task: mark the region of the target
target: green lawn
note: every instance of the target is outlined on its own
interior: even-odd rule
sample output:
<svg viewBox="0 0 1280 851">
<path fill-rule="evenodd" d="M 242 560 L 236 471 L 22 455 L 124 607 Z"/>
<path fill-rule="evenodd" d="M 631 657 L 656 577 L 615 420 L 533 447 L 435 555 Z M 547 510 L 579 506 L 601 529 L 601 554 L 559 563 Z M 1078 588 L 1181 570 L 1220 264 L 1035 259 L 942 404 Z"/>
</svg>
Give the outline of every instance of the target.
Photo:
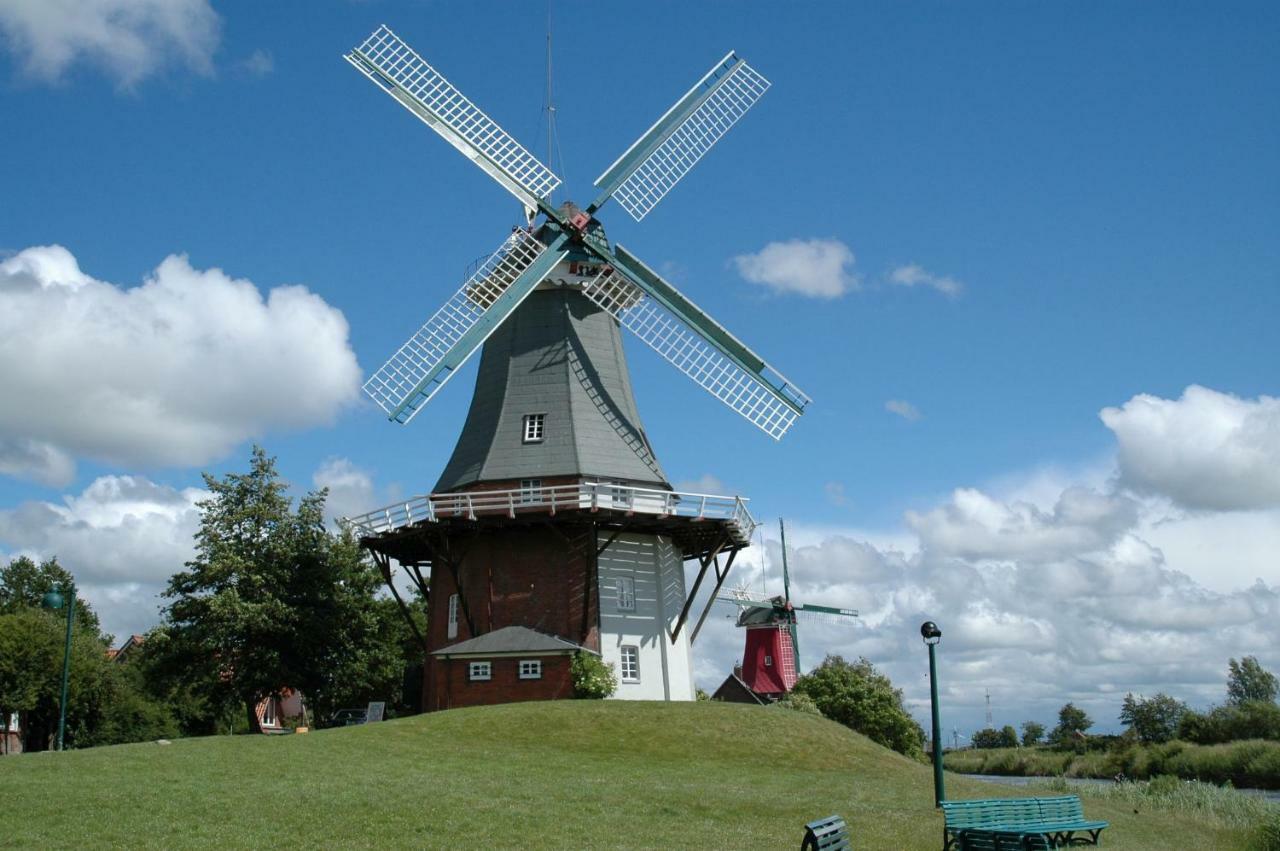
<svg viewBox="0 0 1280 851">
<path fill-rule="evenodd" d="M 833 723 L 787 710 L 716 703 L 672 704 L 607 701 L 521 704 L 452 711 L 365 726 L 278 737 L 215 737 L 0 759 L 0 847 L 291 847 L 734 848 L 799 848 L 804 821 L 841 813 L 852 826 L 856 848 L 940 849 L 942 817 L 933 809 L 931 771 Z M 1192 813 L 1137 814 L 1121 803 L 1086 802 L 1086 816 L 1112 821 L 1103 844 L 1115 849 L 1243 848 L 1243 837 Z M 948 791 L 953 798 L 1015 795 L 1017 791 L 948 775 Z"/>
</svg>

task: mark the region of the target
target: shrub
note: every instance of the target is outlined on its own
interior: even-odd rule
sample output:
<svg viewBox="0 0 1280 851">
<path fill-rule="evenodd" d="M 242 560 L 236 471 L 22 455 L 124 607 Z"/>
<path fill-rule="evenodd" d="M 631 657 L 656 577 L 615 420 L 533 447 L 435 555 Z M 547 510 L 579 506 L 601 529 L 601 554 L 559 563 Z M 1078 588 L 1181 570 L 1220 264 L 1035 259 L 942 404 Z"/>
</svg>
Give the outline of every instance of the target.
<svg viewBox="0 0 1280 851">
<path fill-rule="evenodd" d="M 793 692 L 786 695 L 775 703 L 774 706 L 792 710 L 821 717 L 822 714 L 814 700 L 806 694 Z"/>
<path fill-rule="evenodd" d="M 907 711 L 903 703 L 901 690 L 893 687 L 889 678 L 877 671 L 869 660 L 862 658 L 851 664 L 838 655 L 827 656 L 824 662 L 796 682 L 794 691 L 811 697 L 825 717 L 849 727 L 878 743 L 908 756 L 923 760 L 924 731 Z"/>
<path fill-rule="evenodd" d="M 580 651 L 575 654 L 571 663 L 571 674 L 575 699 L 603 699 L 611 696 L 616 692 L 618 684 L 613 664 L 604 662 L 598 655 L 588 652 Z"/>
</svg>

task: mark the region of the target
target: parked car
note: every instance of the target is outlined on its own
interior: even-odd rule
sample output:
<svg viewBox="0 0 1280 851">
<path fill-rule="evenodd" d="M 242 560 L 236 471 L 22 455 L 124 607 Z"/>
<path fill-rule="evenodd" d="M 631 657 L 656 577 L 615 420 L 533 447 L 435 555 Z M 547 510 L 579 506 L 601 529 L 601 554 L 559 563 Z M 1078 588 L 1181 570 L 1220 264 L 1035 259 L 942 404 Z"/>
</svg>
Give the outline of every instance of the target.
<svg viewBox="0 0 1280 851">
<path fill-rule="evenodd" d="M 367 714 L 365 709 L 353 708 L 339 709 L 330 717 L 326 726 L 333 727 L 339 727 L 365 724 L 367 721 Z"/>
</svg>

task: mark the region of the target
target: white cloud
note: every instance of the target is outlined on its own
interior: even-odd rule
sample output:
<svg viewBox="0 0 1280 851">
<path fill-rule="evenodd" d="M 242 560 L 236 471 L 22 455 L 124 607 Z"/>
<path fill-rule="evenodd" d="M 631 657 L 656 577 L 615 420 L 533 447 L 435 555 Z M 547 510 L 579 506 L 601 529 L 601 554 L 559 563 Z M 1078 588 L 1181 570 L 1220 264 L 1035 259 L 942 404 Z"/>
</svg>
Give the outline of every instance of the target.
<svg viewBox="0 0 1280 851">
<path fill-rule="evenodd" d="M 849 500 L 844 483 L 837 481 L 829 481 L 824 484 L 824 492 L 827 498 L 828 502 L 839 507 L 844 507 L 849 504 Z"/>
<path fill-rule="evenodd" d="M 812 297 L 832 299 L 858 287 L 853 271 L 856 256 L 843 242 L 833 239 L 796 239 L 784 242 L 770 242 L 759 253 L 735 256 L 732 261 L 738 271 L 747 281 L 768 287 L 778 293 L 793 293 Z"/>
<path fill-rule="evenodd" d="M 936 275 L 915 264 L 909 264 L 896 267 L 890 272 L 890 281 L 895 284 L 908 287 L 923 286 L 929 287 L 950 297 L 956 297 L 963 291 L 963 284 L 952 277 Z"/>
<path fill-rule="evenodd" d="M 373 479 L 370 473 L 357 467 L 348 458 L 334 457 L 325 460 L 313 476 L 313 485 L 317 488 L 327 488 L 329 492 L 326 504 L 326 513 L 332 518 L 344 518 L 359 515 L 379 507 L 383 503 L 376 498 Z"/>
<path fill-rule="evenodd" d="M 47 443 L 31 439 L 7 438 L 0 436 L 0 474 L 29 479 L 50 486 L 63 486 L 70 483 L 74 476 L 75 460 L 58 448 Z"/>
<path fill-rule="evenodd" d="M 1070 699 L 1085 707 L 1103 729 L 1116 729 L 1120 702 L 1125 691 L 1166 691 L 1200 706 L 1224 699 L 1226 659 L 1254 653 L 1272 670 L 1280 666 L 1280 586 L 1259 580 L 1225 589 L 1212 589 L 1176 547 L 1166 552 L 1146 539 L 1149 523 L 1133 498 L 1069 485 L 1047 506 L 1004 500 L 977 489 L 960 489 L 941 505 L 908 515 L 915 542 L 903 547 L 871 542 L 863 532 L 828 530 L 817 536 L 798 525 L 789 529 L 792 600 L 859 609 L 856 623 L 801 623 L 800 640 L 805 668 L 818 664 L 826 653 L 868 657 L 900 686 L 921 720 L 928 712 L 927 668 L 917 630 L 923 620 L 936 620 L 945 632 L 940 657 L 946 723 L 969 731 L 982 726 L 985 689 L 991 688 L 998 726 L 1033 719 L 1052 724 L 1057 709 Z M 699 638 L 697 676 L 703 688 L 717 686 L 741 654 L 743 635 L 727 618 L 711 617 Z M 759 560 L 740 557 L 731 580 L 761 591 Z M 776 538 L 767 539 L 768 592 L 781 593 L 780 554 Z M 1211 545 L 1221 554 L 1231 553 L 1233 529 L 1225 529 Z"/>
<path fill-rule="evenodd" d="M 916 406 L 907 401 L 903 400 L 892 399 L 887 401 L 884 406 L 885 410 L 909 421 L 917 421 L 921 419 L 922 415 Z"/>
<path fill-rule="evenodd" d="M 255 50 L 247 57 L 240 61 L 239 67 L 252 76 L 262 77 L 274 72 L 274 58 L 270 51 L 259 48 Z"/>
<path fill-rule="evenodd" d="M 716 495 L 729 495 L 733 492 L 717 477 L 708 472 L 695 479 L 685 479 L 674 483 L 673 487 L 676 492 Z"/>
<path fill-rule="evenodd" d="M 142 285 L 127 289 L 88 277 L 65 247 L 53 246 L 28 249 L 0 263 L 0 399 L 0 472 L 65 482 L 67 456 L 85 456 L 113 463 L 145 465 L 198 465 L 222 456 L 239 443 L 275 428 L 303 428 L 329 422 L 357 396 L 360 376 L 343 314 L 301 286 L 282 286 L 263 296 L 251 281 L 231 278 L 218 269 L 197 270 L 182 256 L 169 256 Z"/>
<path fill-rule="evenodd" d="M 29 77 L 52 84 L 60 81 L 72 66 L 81 63 L 102 68 L 121 88 L 128 89 L 169 64 L 181 65 L 205 77 L 213 73 L 213 57 L 220 40 L 220 20 L 206 0 L 0 0 L 0 34 Z"/>
<path fill-rule="evenodd" d="M 170 576 L 194 556 L 193 537 L 200 519 L 196 503 L 209 495 L 197 488 L 177 489 L 137 476 L 107 476 L 96 479 L 80 494 L 66 497 L 60 502 L 30 501 L 0 512 L 0 543 L 12 556 L 27 555 L 39 561 L 53 556 L 75 577 L 80 590 L 98 612 L 105 631 L 119 635 L 145 631 L 159 622 L 160 595 Z"/>
<path fill-rule="evenodd" d="M 1118 465 L 1122 484 L 1138 492 L 1162 495 L 1187 508 L 1214 510 L 1253 509 L 1280 506 L 1280 399 L 1263 395 L 1252 401 L 1192 384 L 1177 401 L 1144 394 L 1135 396 L 1119 408 L 1104 408 L 1099 417 L 1114 432 L 1119 446 Z"/>
</svg>

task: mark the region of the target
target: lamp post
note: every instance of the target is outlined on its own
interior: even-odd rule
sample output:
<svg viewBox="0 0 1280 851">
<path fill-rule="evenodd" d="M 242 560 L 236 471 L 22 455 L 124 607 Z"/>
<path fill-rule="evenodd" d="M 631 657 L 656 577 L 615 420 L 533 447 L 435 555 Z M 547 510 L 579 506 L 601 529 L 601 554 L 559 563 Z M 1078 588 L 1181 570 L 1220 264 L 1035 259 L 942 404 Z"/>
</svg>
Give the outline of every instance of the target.
<svg viewBox="0 0 1280 851">
<path fill-rule="evenodd" d="M 45 609 L 56 610 L 66 607 L 66 623 L 59 720 L 56 746 L 58 751 L 63 751 L 69 675 L 69 666 L 75 606 L 75 595 L 74 588 L 69 581 L 60 594 L 56 589 L 45 594 L 42 603 Z"/>
<path fill-rule="evenodd" d="M 921 625 L 920 631 L 924 642 L 928 647 L 930 672 L 932 723 L 932 751 L 934 775 L 935 807 L 939 806 L 945 799 L 941 735 L 936 668 L 935 647 L 940 641 L 942 633 L 939 627 L 932 621 L 927 621 Z"/>
</svg>

